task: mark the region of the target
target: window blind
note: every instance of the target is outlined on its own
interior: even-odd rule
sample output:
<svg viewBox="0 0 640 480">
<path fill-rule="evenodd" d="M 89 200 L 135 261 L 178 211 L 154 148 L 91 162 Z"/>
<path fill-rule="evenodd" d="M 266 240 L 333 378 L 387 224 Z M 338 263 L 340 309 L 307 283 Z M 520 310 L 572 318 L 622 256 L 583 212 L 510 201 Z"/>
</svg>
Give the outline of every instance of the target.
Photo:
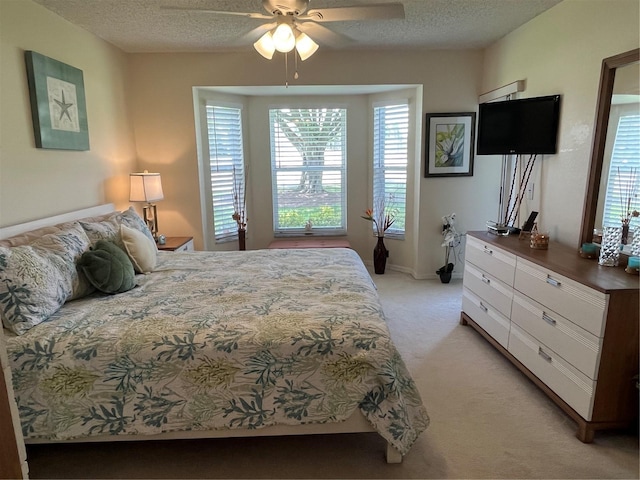
<svg viewBox="0 0 640 480">
<path fill-rule="evenodd" d="M 407 103 L 374 107 L 373 174 L 373 187 L 374 207 L 379 204 L 378 199 L 384 198 L 386 210 L 391 210 L 395 213 L 396 219 L 394 223 L 386 232 L 392 235 L 404 235 L 406 222 L 406 203 L 408 152 L 409 108 Z"/>
<path fill-rule="evenodd" d="M 232 217 L 234 210 L 234 194 L 238 194 L 240 201 L 244 200 L 244 192 L 245 178 L 243 148 L 241 108 L 216 106 L 207 104 L 206 109 L 209 155 L 210 178 L 212 195 L 214 231 L 216 242 L 237 238 L 238 225 Z M 234 184 L 240 187 L 241 191 L 237 192 L 238 188 L 234 188 Z"/>
<path fill-rule="evenodd" d="M 622 219 L 626 217 L 627 210 L 640 210 L 640 202 L 638 196 L 638 180 L 640 176 L 640 115 L 624 115 L 619 118 L 611 158 L 603 217 L 603 224 L 607 226 L 620 226 Z M 632 217 L 630 226 L 631 231 L 640 224 L 638 217 Z"/>
</svg>

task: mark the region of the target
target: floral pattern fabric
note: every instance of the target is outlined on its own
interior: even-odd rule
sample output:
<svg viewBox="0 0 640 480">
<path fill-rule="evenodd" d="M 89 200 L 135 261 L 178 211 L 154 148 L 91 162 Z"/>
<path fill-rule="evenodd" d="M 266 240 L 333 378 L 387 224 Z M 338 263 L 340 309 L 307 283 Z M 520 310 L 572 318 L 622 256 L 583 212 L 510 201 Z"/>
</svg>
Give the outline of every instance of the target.
<svg viewBox="0 0 640 480">
<path fill-rule="evenodd" d="M 225 429 L 257 429 L 268 425 L 335 422 L 345 420 L 358 408 L 382 436 L 404 454 L 430 423 L 420 395 L 391 339 L 373 282 L 356 253 L 348 249 L 308 249 L 300 250 L 261 250 L 241 252 L 160 252 L 154 273 L 136 276 L 138 287 L 114 296 L 98 294 L 69 302 L 48 320 L 20 336 L 8 335 L 7 344 L 23 432 L 26 438 L 68 439 L 99 435 L 154 434 L 171 431 Z"/>
</svg>

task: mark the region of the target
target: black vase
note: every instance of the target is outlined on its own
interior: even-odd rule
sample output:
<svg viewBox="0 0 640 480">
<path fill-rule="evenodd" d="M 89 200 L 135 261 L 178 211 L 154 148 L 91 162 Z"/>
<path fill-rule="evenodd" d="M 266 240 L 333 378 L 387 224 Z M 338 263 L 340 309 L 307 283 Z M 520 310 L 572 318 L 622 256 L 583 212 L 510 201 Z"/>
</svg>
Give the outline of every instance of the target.
<svg viewBox="0 0 640 480">
<path fill-rule="evenodd" d="M 621 242 L 623 245 L 627 245 L 628 244 L 629 228 L 629 224 L 623 224 L 622 227 L 622 235 Z"/>
<path fill-rule="evenodd" d="M 238 232 L 239 250 L 242 251 L 246 250 L 246 230 L 241 228 L 237 230 L 239 231 Z"/>
<path fill-rule="evenodd" d="M 383 241 L 384 237 L 378 237 L 377 243 L 375 247 L 373 252 L 374 270 L 376 274 L 384 274 L 386 265 L 386 261 L 389 253 L 385 246 Z"/>
</svg>

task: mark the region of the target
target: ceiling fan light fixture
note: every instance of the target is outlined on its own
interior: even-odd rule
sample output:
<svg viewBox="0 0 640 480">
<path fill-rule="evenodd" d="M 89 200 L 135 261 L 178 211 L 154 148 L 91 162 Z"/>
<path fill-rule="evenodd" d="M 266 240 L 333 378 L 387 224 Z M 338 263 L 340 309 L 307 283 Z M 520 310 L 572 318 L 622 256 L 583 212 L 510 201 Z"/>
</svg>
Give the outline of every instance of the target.
<svg viewBox="0 0 640 480">
<path fill-rule="evenodd" d="M 291 26 L 285 23 L 282 23 L 274 30 L 272 35 L 273 41 L 274 46 L 277 51 L 284 53 L 290 52 L 296 45 L 296 39 Z"/>
<path fill-rule="evenodd" d="M 304 33 L 301 33 L 297 36 L 295 46 L 302 62 L 311 56 L 318 50 L 319 46 L 317 43 L 312 40 L 309 36 Z"/>
<path fill-rule="evenodd" d="M 274 43 L 273 37 L 271 32 L 267 32 L 257 41 L 253 45 L 257 52 L 267 59 L 272 60 L 273 56 L 276 49 Z"/>
</svg>

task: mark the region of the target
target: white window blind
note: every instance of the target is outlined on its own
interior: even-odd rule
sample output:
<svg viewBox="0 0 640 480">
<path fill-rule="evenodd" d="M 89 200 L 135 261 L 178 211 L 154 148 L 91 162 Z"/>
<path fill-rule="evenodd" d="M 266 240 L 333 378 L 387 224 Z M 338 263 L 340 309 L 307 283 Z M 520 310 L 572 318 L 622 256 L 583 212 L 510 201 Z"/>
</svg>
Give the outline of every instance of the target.
<svg viewBox="0 0 640 480">
<path fill-rule="evenodd" d="M 270 119 L 274 232 L 279 235 L 307 233 L 318 234 L 344 234 L 346 230 L 345 201 L 346 151 L 346 109 L 334 108 L 282 108 L 269 110 Z"/>
<path fill-rule="evenodd" d="M 640 210 L 640 202 L 638 196 L 638 181 L 640 177 L 640 115 L 624 115 L 619 118 L 612 152 L 604 207 L 603 224 L 607 226 L 620 226 L 622 219 L 626 217 L 627 211 Z M 630 225 L 631 231 L 640 224 L 638 217 L 632 217 Z"/>
<path fill-rule="evenodd" d="M 403 236 L 405 232 L 408 152 L 409 108 L 407 103 L 374 107 L 373 181 L 373 187 L 374 209 L 379 203 L 378 199 L 384 198 L 386 210 L 392 210 L 396 217 L 395 223 L 387 230 L 387 234 Z"/>
<path fill-rule="evenodd" d="M 237 108 L 217 106 L 207 104 L 206 109 L 208 140 L 211 189 L 212 193 L 214 233 L 216 242 L 237 238 L 238 225 L 232 217 L 234 210 L 234 170 L 235 168 L 235 184 L 240 186 L 244 190 L 245 182 L 241 109 Z M 244 191 L 240 191 L 238 195 L 240 199 L 244 199 Z"/>
</svg>

